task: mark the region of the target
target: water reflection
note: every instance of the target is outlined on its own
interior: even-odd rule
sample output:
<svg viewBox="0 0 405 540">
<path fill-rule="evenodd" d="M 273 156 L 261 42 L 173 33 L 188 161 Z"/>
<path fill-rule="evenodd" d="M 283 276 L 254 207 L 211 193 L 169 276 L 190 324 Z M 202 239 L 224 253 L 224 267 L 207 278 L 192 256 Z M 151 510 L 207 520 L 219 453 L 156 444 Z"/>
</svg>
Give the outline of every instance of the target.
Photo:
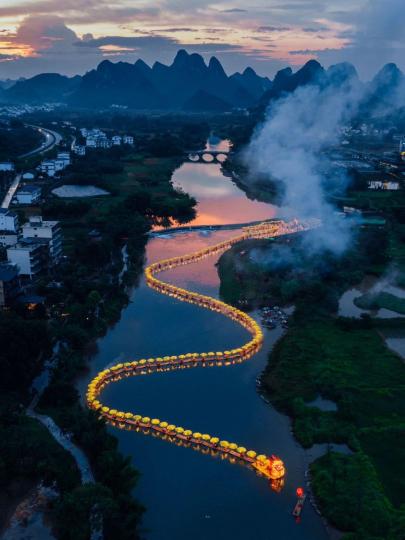
<svg viewBox="0 0 405 540">
<path fill-rule="evenodd" d="M 215 225 L 264 220 L 276 217 L 278 208 L 269 204 L 247 199 L 244 193 L 233 183 L 231 179 L 223 176 L 221 172 L 221 165 L 217 163 L 207 164 L 185 163 L 173 174 L 173 184 L 198 199 L 197 216 L 190 225 Z"/>
</svg>

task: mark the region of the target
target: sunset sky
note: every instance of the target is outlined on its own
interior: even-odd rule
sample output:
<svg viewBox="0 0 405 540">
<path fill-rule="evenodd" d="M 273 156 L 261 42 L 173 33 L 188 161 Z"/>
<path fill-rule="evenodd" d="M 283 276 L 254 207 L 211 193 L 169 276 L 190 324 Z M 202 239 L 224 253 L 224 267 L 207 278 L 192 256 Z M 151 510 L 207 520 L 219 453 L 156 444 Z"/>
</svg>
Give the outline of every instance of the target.
<svg viewBox="0 0 405 540">
<path fill-rule="evenodd" d="M 394 61 L 405 71 L 405 12 L 403 0 L 334 0 L 322 1 L 300 0 L 256 0 L 249 4 L 240 0 L 225 0 L 211 3 L 200 0 L 0 0 L 0 79 L 32 76 L 41 72 L 58 72 L 71 75 L 80 74 L 94 67 L 104 58 L 134 62 L 138 57 L 151 64 L 156 60 L 169 63 L 179 48 L 201 53 L 205 58 L 215 55 L 220 59 L 228 73 L 242 70 L 250 64 L 259 74 L 272 76 L 279 69 L 288 65 L 298 67 L 311 58 L 316 58 L 326 66 L 339 61 L 352 61 L 363 79 L 370 78 L 384 63 Z"/>
</svg>

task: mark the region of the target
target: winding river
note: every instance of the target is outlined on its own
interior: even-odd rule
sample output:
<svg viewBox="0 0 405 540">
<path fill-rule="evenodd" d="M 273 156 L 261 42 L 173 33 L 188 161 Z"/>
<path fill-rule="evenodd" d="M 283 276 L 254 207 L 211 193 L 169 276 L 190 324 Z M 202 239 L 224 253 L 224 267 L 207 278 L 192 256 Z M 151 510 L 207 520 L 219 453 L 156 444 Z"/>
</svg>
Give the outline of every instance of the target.
<svg viewBox="0 0 405 540">
<path fill-rule="evenodd" d="M 304 473 L 307 466 L 307 455 L 295 442 L 291 433 L 289 420 L 263 401 L 256 392 L 255 380 L 265 366 L 267 353 L 281 334 L 281 328 L 264 332 L 264 347 L 246 362 L 228 367 L 194 369 L 152 374 L 147 377 L 125 378 L 107 387 L 103 393 L 103 403 L 118 410 L 133 411 L 141 409 L 151 417 L 168 418 L 175 424 L 189 426 L 202 432 L 215 433 L 226 439 L 270 455 L 274 453 L 282 457 L 287 469 L 284 489 L 278 493 L 270 489 L 268 481 L 255 475 L 247 468 L 237 466 L 218 457 L 214 458 L 143 434 L 111 428 L 118 439 L 120 450 L 134 459 L 134 465 L 143 473 L 135 493 L 148 509 L 144 518 L 144 537 L 154 540 L 248 539 L 267 540 L 322 540 L 328 537 L 322 522 L 308 503 L 305 507 L 301 523 L 297 524 L 290 514 L 295 503 L 295 488 L 305 483 Z M 116 363 L 191 351 L 226 350 L 239 347 L 246 339 L 246 331 L 233 321 L 218 314 L 161 294 L 150 288 L 142 279 L 117 325 L 98 341 L 98 351 L 90 365 L 90 372 L 80 384 L 83 393 L 88 382 L 101 370 Z M 248 200 L 232 181 L 222 175 L 219 163 L 184 163 L 174 174 L 173 181 L 199 200 L 198 211 L 194 224 L 243 223 L 275 217 L 278 209 L 263 203 Z M 146 255 L 148 263 L 200 250 L 235 236 L 235 231 L 220 230 L 180 233 L 150 238 Z M 164 278 L 174 285 L 217 298 L 219 285 L 214 256 L 193 264 L 172 269 Z M 258 320 L 258 313 L 250 314 Z"/>
</svg>

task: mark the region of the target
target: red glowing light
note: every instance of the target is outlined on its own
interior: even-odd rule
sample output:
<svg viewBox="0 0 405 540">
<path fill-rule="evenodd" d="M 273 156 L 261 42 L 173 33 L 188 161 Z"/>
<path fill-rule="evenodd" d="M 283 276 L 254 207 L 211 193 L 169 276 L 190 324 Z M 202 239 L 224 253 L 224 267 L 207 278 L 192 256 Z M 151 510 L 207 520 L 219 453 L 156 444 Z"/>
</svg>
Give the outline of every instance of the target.
<svg viewBox="0 0 405 540">
<path fill-rule="evenodd" d="M 297 497 L 302 497 L 304 494 L 304 489 L 300 487 L 299 486 L 296 490 L 296 493 Z"/>
</svg>

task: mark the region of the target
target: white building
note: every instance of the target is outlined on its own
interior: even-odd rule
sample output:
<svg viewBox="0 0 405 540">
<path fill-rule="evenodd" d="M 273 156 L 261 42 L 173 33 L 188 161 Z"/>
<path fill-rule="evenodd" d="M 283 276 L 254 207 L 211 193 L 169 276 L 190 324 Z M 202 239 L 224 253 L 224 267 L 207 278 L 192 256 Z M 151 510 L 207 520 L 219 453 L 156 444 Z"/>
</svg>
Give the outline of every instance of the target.
<svg viewBox="0 0 405 540">
<path fill-rule="evenodd" d="M 16 200 L 18 204 L 32 204 L 40 200 L 41 194 L 41 188 L 37 186 L 29 185 L 20 188 L 17 192 L 15 196 Z"/>
<path fill-rule="evenodd" d="M 112 144 L 111 141 L 106 138 L 101 138 L 97 140 L 97 147 L 100 148 L 106 149 L 111 148 Z"/>
<path fill-rule="evenodd" d="M 124 135 L 123 139 L 123 143 L 125 144 L 132 145 L 134 144 L 134 136 Z"/>
<path fill-rule="evenodd" d="M 369 181 L 368 186 L 369 189 L 376 190 L 385 190 L 392 191 L 399 190 L 399 182 L 387 181 L 381 181 L 375 180 L 377 181 Z"/>
<path fill-rule="evenodd" d="M 49 255 L 53 262 L 57 262 L 62 257 L 62 234 L 59 221 L 44 221 L 41 216 L 31 216 L 28 223 L 23 224 L 22 230 L 23 238 L 40 238 L 49 240 Z"/>
<path fill-rule="evenodd" d="M 17 232 L 5 231 L 0 231 L 0 245 L 4 247 L 13 246 L 17 243 L 18 239 L 18 235 Z"/>
<path fill-rule="evenodd" d="M 86 147 L 82 145 L 75 145 L 73 148 L 73 152 L 77 155 L 81 156 L 85 156 L 86 154 Z"/>
<path fill-rule="evenodd" d="M 65 169 L 70 163 L 70 152 L 59 152 L 56 159 L 42 161 L 38 169 L 43 173 L 44 173 L 51 177 L 54 177 L 56 173 L 61 171 Z"/>
<path fill-rule="evenodd" d="M 63 152 L 58 152 L 57 156 L 57 160 L 62 162 L 63 164 L 63 168 L 64 168 L 70 165 L 71 162 L 70 153 L 65 151 L 61 151 Z"/>
<path fill-rule="evenodd" d="M 4 231 L 17 232 L 18 228 L 18 217 L 16 213 L 8 209 L 0 208 L 0 231 Z"/>
<path fill-rule="evenodd" d="M 40 172 L 44 173 L 51 177 L 55 176 L 56 170 L 55 160 L 45 160 L 43 161 L 42 161 L 39 167 Z"/>
<path fill-rule="evenodd" d="M 14 171 L 14 167 L 15 168 L 13 163 L 8 161 L 6 162 L 0 162 L 0 171 Z"/>
<path fill-rule="evenodd" d="M 65 162 L 64 160 L 56 159 L 54 161 L 55 167 L 55 171 L 57 172 L 62 171 L 65 167 Z"/>
<path fill-rule="evenodd" d="M 116 135 L 112 137 L 111 141 L 113 146 L 120 146 L 122 144 L 122 140 L 121 136 L 117 135 Z"/>
<path fill-rule="evenodd" d="M 46 242 L 31 239 L 20 242 L 14 246 L 7 249 L 7 258 L 9 262 L 18 266 L 19 270 L 19 275 L 27 276 L 31 278 L 36 276 L 40 272 L 46 268 L 47 264 L 47 247 Z"/>
<path fill-rule="evenodd" d="M 95 137 L 87 137 L 86 140 L 86 145 L 87 147 L 91 147 L 96 148 L 97 144 L 97 141 Z"/>
</svg>

